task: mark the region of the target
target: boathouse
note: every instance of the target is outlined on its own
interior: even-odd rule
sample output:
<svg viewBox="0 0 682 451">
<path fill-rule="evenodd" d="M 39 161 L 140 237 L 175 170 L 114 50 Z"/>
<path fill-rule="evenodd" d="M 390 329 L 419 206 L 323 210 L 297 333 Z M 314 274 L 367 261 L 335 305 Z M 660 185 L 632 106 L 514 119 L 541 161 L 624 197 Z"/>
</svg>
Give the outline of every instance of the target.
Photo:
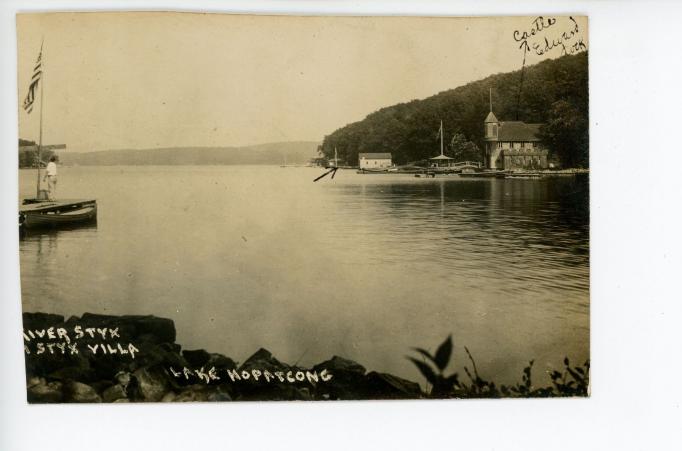
<svg viewBox="0 0 682 451">
<path fill-rule="evenodd" d="M 517 121 L 499 121 L 491 110 L 484 122 L 485 132 L 484 162 L 487 169 L 509 170 L 520 169 L 544 169 L 548 167 L 547 157 L 548 151 L 542 145 L 539 136 L 539 130 L 542 124 L 534 124 Z"/>
<path fill-rule="evenodd" d="M 359 153 L 358 157 L 359 161 L 359 169 L 376 169 L 387 168 L 392 166 L 392 157 L 391 153 Z"/>
</svg>

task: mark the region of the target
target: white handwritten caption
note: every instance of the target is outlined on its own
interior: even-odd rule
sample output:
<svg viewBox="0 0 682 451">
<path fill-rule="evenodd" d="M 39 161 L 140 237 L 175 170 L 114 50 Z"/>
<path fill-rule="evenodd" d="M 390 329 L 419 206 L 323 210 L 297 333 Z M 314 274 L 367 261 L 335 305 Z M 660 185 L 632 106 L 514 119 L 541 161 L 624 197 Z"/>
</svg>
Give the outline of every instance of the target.
<svg viewBox="0 0 682 451">
<path fill-rule="evenodd" d="M 55 354 L 70 355 L 79 354 L 78 340 L 84 338 L 97 339 L 101 337 L 102 343 L 87 343 L 81 350 L 97 355 L 126 355 L 133 359 L 139 350 L 133 343 L 122 343 L 118 328 L 87 328 L 77 325 L 72 329 L 71 333 L 64 327 L 52 327 L 45 329 L 24 329 L 23 334 L 24 342 L 24 350 L 27 355 Z"/>
<path fill-rule="evenodd" d="M 264 379 L 267 382 L 298 383 L 307 381 L 312 384 L 320 381 L 327 382 L 333 378 L 333 375 L 325 369 L 318 374 L 317 371 L 277 371 L 271 372 L 267 370 L 254 369 L 239 371 L 232 369 L 224 370 L 226 376 L 230 378 L 232 382 L 251 380 L 257 382 Z M 185 367 L 180 370 L 176 370 L 172 367 L 169 367 L 169 371 L 174 377 L 189 380 L 196 378 L 208 384 L 212 381 L 222 380 L 219 372 L 214 366 L 207 370 L 202 367 L 198 370 Z"/>
</svg>

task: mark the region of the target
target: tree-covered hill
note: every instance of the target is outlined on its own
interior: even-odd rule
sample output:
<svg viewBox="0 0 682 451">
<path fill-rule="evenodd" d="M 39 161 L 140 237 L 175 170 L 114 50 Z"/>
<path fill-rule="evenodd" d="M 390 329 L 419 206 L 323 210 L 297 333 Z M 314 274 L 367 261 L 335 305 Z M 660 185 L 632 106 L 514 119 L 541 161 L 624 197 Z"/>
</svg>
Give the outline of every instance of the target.
<svg viewBox="0 0 682 451">
<path fill-rule="evenodd" d="M 240 147 L 205 147 L 183 148 L 131 149 L 123 149 L 87 152 L 61 152 L 61 161 L 67 165 L 241 165 L 264 165 L 281 164 L 285 161 L 289 164 L 303 164 L 315 155 L 319 142 L 309 141 L 270 143 Z"/>
<path fill-rule="evenodd" d="M 367 116 L 364 120 L 344 126 L 325 137 L 320 150 L 326 157 L 333 157 L 335 147 L 340 158 L 351 164 L 356 163 L 359 152 L 392 152 L 394 162 L 401 164 L 428 159 L 439 153 L 438 123 L 443 119 L 446 153 L 455 156 L 457 143 L 465 139 L 483 149 L 483 122 L 489 110 L 489 89 L 492 89 L 493 110 L 499 120 L 518 120 L 530 123 L 546 123 L 541 129 L 543 139 L 553 155 L 565 166 L 587 166 L 589 153 L 588 126 L 588 53 L 583 53 L 546 61 L 526 68 L 521 81 L 521 71 L 497 74 L 485 78 L 422 100 L 416 100 L 383 108 Z M 519 97 L 520 84 L 523 88 Z"/>
</svg>

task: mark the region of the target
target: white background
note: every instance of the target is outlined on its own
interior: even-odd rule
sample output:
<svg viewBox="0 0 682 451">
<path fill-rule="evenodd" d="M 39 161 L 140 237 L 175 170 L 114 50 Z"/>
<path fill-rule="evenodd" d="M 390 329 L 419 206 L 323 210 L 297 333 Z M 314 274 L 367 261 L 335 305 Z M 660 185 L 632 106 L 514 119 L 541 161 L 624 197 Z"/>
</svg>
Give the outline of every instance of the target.
<svg viewBox="0 0 682 451">
<path fill-rule="evenodd" d="M 397 1 L 333 2 L 311 1 L 55 1 L 5 1 L 0 4 L 0 159 L 0 208 L 2 284 L 0 333 L 0 450 L 133 449 L 193 450 L 234 448 L 253 449 L 425 449 L 429 447 L 473 449 L 575 449 L 682 449 L 681 311 L 682 261 L 680 211 L 682 204 L 682 147 L 679 140 L 682 67 L 681 38 L 682 4 L 673 2 L 511 2 Z M 25 401 L 16 217 L 17 201 L 17 109 L 15 15 L 20 10 L 138 9 L 365 15 L 476 15 L 572 13 L 589 15 L 591 130 L 591 243 L 592 397 L 578 400 L 522 400 L 303 403 L 260 403 L 161 405 L 94 405 L 28 406 Z"/>
</svg>

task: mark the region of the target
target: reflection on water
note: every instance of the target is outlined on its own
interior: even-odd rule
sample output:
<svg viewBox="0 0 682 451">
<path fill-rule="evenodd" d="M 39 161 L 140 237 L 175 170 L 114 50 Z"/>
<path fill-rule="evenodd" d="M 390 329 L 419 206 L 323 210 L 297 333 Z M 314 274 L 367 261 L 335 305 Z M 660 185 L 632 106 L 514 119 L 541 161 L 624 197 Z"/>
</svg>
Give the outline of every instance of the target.
<svg viewBox="0 0 682 451">
<path fill-rule="evenodd" d="M 412 346 L 433 347 L 453 332 L 457 362 L 462 365 L 462 346 L 470 347 L 483 374 L 503 380 L 518 379 L 524 363 L 533 358 L 540 373 L 549 365 L 558 366 L 564 355 L 579 360 L 589 357 L 589 217 L 587 177 L 535 180 L 417 179 L 400 175 L 361 175 L 341 170 L 334 179 L 311 183 L 320 170 L 304 168 L 233 167 L 106 167 L 98 168 L 63 168 L 64 197 L 92 196 L 99 200 L 99 227 L 27 235 L 20 243 L 23 310 L 79 315 L 86 311 L 116 314 L 154 314 L 175 319 L 180 343 L 189 348 L 203 347 L 242 360 L 259 347 L 266 347 L 282 360 L 304 364 L 318 362 L 335 354 L 357 360 L 370 368 L 420 380 L 419 375 L 403 357 Z M 33 177 L 30 171 L 21 171 L 21 194 L 31 194 Z"/>
<path fill-rule="evenodd" d="M 335 202 L 344 207 L 338 214 L 362 217 L 363 231 L 357 231 L 358 222 L 337 221 L 333 232 L 336 241 L 343 243 L 343 237 L 353 233 L 357 247 L 376 249 L 367 255 L 370 259 L 387 264 L 412 259 L 430 259 L 444 270 L 462 274 L 476 275 L 469 284 L 501 293 L 535 291 L 539 292 L 563 289 L 582 297 L 588 290 L 589 219 L 586 177 L 575 180 L 482 180 L 463 182 L 459 180 L 435 179 L 431 183 L 407 184 L 337 185 Z"/>
</svg>

